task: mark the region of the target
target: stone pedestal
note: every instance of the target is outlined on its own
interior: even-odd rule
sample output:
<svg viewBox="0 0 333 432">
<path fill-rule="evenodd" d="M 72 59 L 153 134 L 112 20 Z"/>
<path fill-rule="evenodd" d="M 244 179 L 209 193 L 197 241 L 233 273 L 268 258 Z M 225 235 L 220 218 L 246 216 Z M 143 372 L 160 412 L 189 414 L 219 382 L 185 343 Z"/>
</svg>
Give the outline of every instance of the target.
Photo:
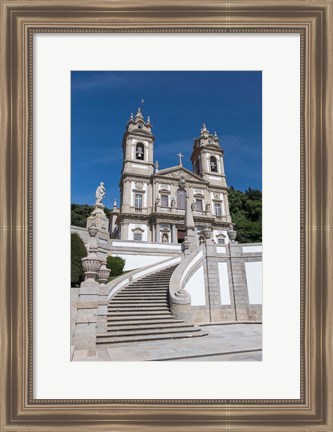
<svg viewBox="0 0 333 432">
<path fill-rule="evenodd" d="M 100 203 L 101 204 L 96 204 L 92 213 L 87 219 L 87 229 L 91 226 L 95 226 L 98 230 L 98 238 L 105 240 L 109 240 L 109 234 L 108 229 L 109 225 L 109 221 L 107 217 L 104 212 L 105 205 L 104 207 L 104 205 Z"/>
<path fill-rule="evenodd" d="M 97 228 L 95 225 L 91 225 L 88 229 L 89 234 L 88 249 L 88 256 L 81 259 L 85 276 L 85 280 L 81 284 L 79 291 L 79 297 L 77 309 L 77 313 L 74 340 L 74 350 L 84 349 L 95 350 L 96 346 L 96 331 L 99 285 L 96 279 L 101 262 L 97 255 L 98 248 L 96 238 L 97 232 Z"/>
</svg>

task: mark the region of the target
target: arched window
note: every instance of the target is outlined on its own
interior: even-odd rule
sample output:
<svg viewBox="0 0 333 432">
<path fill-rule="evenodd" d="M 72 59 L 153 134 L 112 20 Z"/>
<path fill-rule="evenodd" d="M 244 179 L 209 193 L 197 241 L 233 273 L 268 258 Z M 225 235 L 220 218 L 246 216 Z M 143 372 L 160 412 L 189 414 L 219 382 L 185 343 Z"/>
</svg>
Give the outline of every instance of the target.
<svg viewBox="0 0 333 432">
<path fill-rule="evenodd" d="M 140 160 L 144 160 L 144 145 L 142 143 L 138 143 L 136 146 L 136 159 Z"/>
<path fill-rule="evenodd" d="M 186 206 L 186 193 L 184 189 L 178 189 L 177 194 L 177 208 L 185 210 Z"/>
<path fill-rule="evenodd" d="M 211 172 L 218 172 L 217 167 L 217 161 L 215 156 L 211 156 L 210 159 L 210 168 Z"/>
</svg>

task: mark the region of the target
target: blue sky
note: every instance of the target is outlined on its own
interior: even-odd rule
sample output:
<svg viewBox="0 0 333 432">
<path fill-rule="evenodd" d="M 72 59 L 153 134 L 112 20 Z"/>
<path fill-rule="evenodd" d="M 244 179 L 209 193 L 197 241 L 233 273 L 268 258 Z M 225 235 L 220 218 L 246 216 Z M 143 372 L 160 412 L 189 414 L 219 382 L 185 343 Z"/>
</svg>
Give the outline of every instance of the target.
<svg viewBox="0 0 333 432">
<path fill-rule="evenodd" d="M 122 164 L 122 139 L 131 111 L 135 114 L 142 98 L 144 99 L 143 112 L 145 119 L 149 114 L 156 139 L 154 146 L 154 160 L 158 159 L 160 170 L 178 164 L 177 152 L 182 152 L 184 156 L 183 163 L 185 167 L 191 170 L 190 156 L 194 138 L 198 136 L 203 120 L 211 132 L 217 132 L 224 152 L 225 167 L 228 185 L 243 191 L 249 187 L 262 190 L 262 96 L 261 71 L 231 71 L 169 72 L 151 71 L 134 72 L 128 71 L 74 71 L 71 76 L 71 203 L 94 204 L 96 186 L 103 180 L 106 188 L 104 203 L 107 207 L 112 207 L 114 197 L 119 204 L 119 181 Z"/>
</svg>

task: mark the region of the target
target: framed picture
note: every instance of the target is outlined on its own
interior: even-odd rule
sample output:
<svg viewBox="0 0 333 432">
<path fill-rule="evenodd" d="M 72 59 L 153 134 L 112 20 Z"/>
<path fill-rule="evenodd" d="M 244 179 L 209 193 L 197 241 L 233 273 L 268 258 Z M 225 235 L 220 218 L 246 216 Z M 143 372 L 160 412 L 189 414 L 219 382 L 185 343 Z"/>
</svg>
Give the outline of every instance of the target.
<svg viewBox="0 0 333 432">
<path fill-rule="evenodd" d="M 1 430 L 161 430 L 332 431 L 332 317 L 332 121 L 332 1 L 247 1 L 240 3 L 138 2 L 2 2 L 2 175 L 1 309 L 3 320 L 1 359 Z M 241 222 L 229 213 L 228 201 L 233 193 L 225 182 L 225 171 L 232 178 L 232 152 L 236 180 L 248 175 L 261 177 L 261 169 L 251 161 L 254 144 L 240 146 L 244 124 L 260 123 L 262 107 L 262 245 L 259 235 L 247 245 L 246 232 L 239 230 L 239 243 L 235 237 Z M 86 242 L 85 279 L 71 289 L 71 232 Z M 134 351 L 123 343 L 139 337 L 159 339 L 162 320 L 170 341 L 178 331 L 180 343 L 172 345 L 172 359 L 158 343 L 150 352 L 147 344 Z M 233 341 L 237 351 L 213 352 L 207 368 L 207 331 L 215 324 L 221 341 Z M 251 325 L 264 328 L 256 354 L 247 355 L 229 328 L 242 322 L 246 326 L 239 336 L 244 341 L 257 340 Z M 108 283 L 106 255 L 124 256 L 131 271 Z M 69 218 L 71 207 L 82 193 L 90 195 L 77 204 L 92 203 L 84 222 Z M 200 331 L 202 343 L 189 354 L 185 336 Z M 193 128 L 204 114 L 190 144 L 181 139 L 185 122 Z M 163 125 L 153 153 L 151 126 L 159 123 Z M 258 278 L 262 250 L 262 310 Z M 168 267 L 172 272 L 149 280 L 145 279 Z M 145 256 L 145 268 L 136 269 L 138 256 Z M 107 222 L 103 201 L 113 206 Z M 112 201 L 119 180 L 119 204 Z M 242 273 L 246 290 L 235 282 Z M 209 119 L 217 123 L 217 132 L 210 130 Z M 201 262 L 203 267 L 203 283 L 199 284 Z M 227 132 L 231 126 L 236 135 L 231 139 Z M 248 270 L 235 272 L 236 263 Z M 146 320 L 154 317 L 154 329 Z M 253 76 L 261 78 L 257 88 Z M 182 360 L 143 362 L 139 360 Z M 136 251 L 146 247 L 144 255 Z M 153 157 L 160 151 L 159 162 Z"/>
</svg>

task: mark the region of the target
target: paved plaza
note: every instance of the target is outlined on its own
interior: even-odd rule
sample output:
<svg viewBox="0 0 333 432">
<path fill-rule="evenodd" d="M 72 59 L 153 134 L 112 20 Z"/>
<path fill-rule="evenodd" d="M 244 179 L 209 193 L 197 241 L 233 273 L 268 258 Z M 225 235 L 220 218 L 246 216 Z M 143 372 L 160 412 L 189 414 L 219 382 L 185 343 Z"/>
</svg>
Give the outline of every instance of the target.
<svg viewBox="0 0 333 432">
<path fill-rule="evenodd" d="M 262 361 L 262 325 L 251 323 L 228 323 L 226 324 L 215 324 L 202 327 L 210 332 L 208 336 L 195 338 L 177 339 L 153 341 L 145 341 L 126 343 L 120 343 L 106 346 L 98 347 L 97 352 L 84 350 L 75 352 L 72 359 L 76 361 L 84 360 L 97 361 L 172 361 Z"/>
</svg>

